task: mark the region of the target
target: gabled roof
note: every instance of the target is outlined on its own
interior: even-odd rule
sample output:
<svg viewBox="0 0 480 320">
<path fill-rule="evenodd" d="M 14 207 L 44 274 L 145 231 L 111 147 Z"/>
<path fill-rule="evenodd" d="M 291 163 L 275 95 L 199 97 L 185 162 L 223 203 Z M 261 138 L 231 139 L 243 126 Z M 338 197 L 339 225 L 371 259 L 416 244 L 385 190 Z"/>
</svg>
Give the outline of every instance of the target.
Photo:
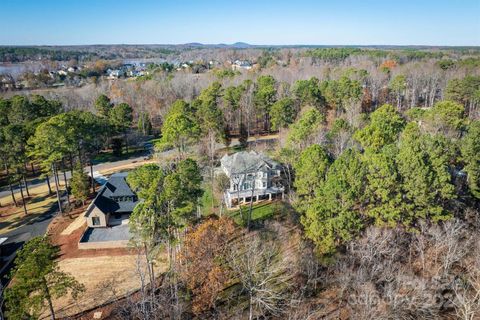
<svg viewBox="0 0 480 320">
<path fill-rule="evenodd" d="M 104 186 L 105 190 L 103 192 L 103 196 L 107 197 L 130 196 L 134 196 L 135 194 L 127 184 L 126 179 L 127 174 L 119 173 L 120 174 L 115 174 L 111 176 Z"/>
<path fill-rule="evenodd" d="M 247 151 L 242 151 L 229 156 L 228 155 L 222 156 L 221 162 L 222 166 L 226 169 L 228 175 L 242 173 L 259 171 L 262 167 L 266 166 L 270 169 L 276 169 L 280 167 L 279 163 L 270 159 L 266 156 L 262 154 L 256 153 L 255 151 L 245 152 Z"/>
<path fill-rule="evenodd" d="M 127 184 L 126 179 L 127 174 L 121 173 L 112 175 L 98 193 L 96 197 L 89 206 L 84 216 L 88 217 L 93 208 L 96 207 L 104 213 L 131 213 L 138 202 L 138 200 L 135 194 Z M 118 197 L 128 197 L 121 201 L 117 201 Z M 127 200 L 132 199 L 134 200 Z"/>
</svg>

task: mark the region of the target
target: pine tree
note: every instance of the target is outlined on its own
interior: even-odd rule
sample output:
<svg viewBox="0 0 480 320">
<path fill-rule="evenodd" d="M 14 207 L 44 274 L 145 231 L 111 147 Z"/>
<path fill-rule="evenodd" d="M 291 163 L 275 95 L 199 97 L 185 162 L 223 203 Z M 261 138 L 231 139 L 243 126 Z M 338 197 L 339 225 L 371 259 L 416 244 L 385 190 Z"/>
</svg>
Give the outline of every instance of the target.
<svg viewBox="0 0 480 320">
<path fill-rule="evenodd" d="M 89 177 L 78 163 L 73 172 L 72 178 L 70 182 L 71 191 L 75 198 L 85 204 L 85 200 L 88 198 L 90 186 Z"/>
<path fill-rule="evenodd" d="M 24 247 L 19 251 L 15 260 L 15 266 L 12 272 L 13 283 L 5 290 L 6 314 L 7 318 L 17 320 L 35 318 L 39 318 L 44 311 L 47 303 L 51 315 L 51 319 L 55 320 L 55 313 L 53 303 L 54 299 L 65 295 L 69 292 L 75 298 L 84 290 L 84 286 L 77 281 L 70 275 L 59 270 L 56 259 L 58 254 L 58 248 L 49 243 L 49 239 L 45 237 L 35 237 L 26 243 Z"/>
</svg>

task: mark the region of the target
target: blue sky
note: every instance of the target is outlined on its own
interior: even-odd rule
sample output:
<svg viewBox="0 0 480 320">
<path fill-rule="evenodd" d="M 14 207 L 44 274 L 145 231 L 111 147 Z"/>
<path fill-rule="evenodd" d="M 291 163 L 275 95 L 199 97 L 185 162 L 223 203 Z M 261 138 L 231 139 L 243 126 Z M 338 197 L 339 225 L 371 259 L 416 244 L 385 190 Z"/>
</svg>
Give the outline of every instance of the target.
<svg viewBox="0 0 480 320">
<path fill-rule="evenodd" d="M 378 44 L 411 45 L 480 45 L 480 0 L 359 0 L 331 1 L 295 0 L 256 0 L 219 1 L 213 0 L 9 0 L 0 0 L 0 45 L 59 45 L 92 44 L 174 44 L 191 42 L 212 43 L 230 43 L 241 41 L 253 44 L 304 44 L 327 45 L 367 45 Z"/>
</svg>

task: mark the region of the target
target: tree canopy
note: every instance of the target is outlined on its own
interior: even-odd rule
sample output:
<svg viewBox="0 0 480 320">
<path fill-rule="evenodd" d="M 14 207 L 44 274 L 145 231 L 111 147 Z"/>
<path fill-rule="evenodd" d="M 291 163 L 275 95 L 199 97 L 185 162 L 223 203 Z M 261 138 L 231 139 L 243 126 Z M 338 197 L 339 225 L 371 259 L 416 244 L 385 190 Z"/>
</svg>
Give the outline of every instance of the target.
<svg viewBox="0 0 480 320">
<path fill-rule="evenodd" d="M 18 251 L 15 261 L 15 266 L 12 273 L 14 280 L 11 286 L 6 289 L 5 293 L 5 297 L 8 319 L 14 319 L 37 318 L 44 312 L 47 304 L 53 320 L 55 318 L 52 299 L 64 296 L 68 293 L 72 294 L 74 298 L 84 290 L 84 286 L 79 283 L 70 275 L 59 270 L 57 261 L 58 249 L 50 244 L 48 238 L 36 237 L 27 242 L 22 249 Z"/>
<path fill-rule="evenodd" d="M 405 122 L 399 113 L 390 105 L 384 105 L 370 114 L 370 123 L 362 129 L 357 131 L 355 134 L 355 138 L 359 141 L 364 149 L 368 150 L 377 151 L 385 146 L 396 142 L 400 133 L 405 125 Z"/>
<path fill-rule="evenodd" d="M 297 114 L 297 110 L 294 104 L 294 101 L 290 98 L 284 98 L 275 102 L 272 106 L 270 111 L 271 127 L 274 130 L 278 130 L 278 129 L 287 127 L 294 122 Z"/>
<path fill-rule="evenodd" d="M 192 107 L 187 103 L 181 100 L 177 100 L 171 107 L 165 118 L 162 130 L 162 142 L 168 144 L 174 145 L 180 152 L 184 152 L 187 145 L 198 140 L 200 132 L 200 127 Z"/>
</svg>

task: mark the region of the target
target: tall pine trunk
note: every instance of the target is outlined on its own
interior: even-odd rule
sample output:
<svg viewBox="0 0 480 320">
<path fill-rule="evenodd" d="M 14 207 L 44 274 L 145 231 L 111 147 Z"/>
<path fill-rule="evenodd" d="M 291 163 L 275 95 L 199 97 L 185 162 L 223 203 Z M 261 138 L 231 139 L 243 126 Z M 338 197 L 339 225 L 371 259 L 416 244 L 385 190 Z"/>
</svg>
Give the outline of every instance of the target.
<svg viewBox="0 0 480 320">
<path fill-rule="evenodd" d="M 15 206 L 18 207 L 18 203 L 17 203 L 13 189 L 13 187 L 10 180 L 8 166 L 6 162 L 5 161 L 4 165 L 8 181 L 10 191 L 11 195 L 13 201 Z"/>
<path fill-rule="evenodd" d="M 74 166 L 73 161 L 73 157 L 71 153 L 69 155 L 69 159 L 70 169 L 71 177 L 73 177 L 73 170 Z"/>
<path fill-rule="evenodd" d="M 50 180 L 48 174 L 46 176 L 46 182 L 48 187 L 49 195 L 53 194 L 52 193 L 50 182 Z"/>
<path fill-rule="evenodd" d="M 91 159 L 90 162 L 90 170 L 91 180 L 92 194 L 95 193 L 95 180 L 93 174 L 93 163 Z"/>
<path fill-rule="evenodd" d="M 49 306 L 51 316 L 50 314 L 50 316 L 51 320 L 55 320 L 55 312 L 53 306 L 52 300 L 49 289 L 47 283 L 46 278 L 45 280 L 44 276 L 42 280 L 46 298 Z"/>
<path fill-rule="evenodd" d="M 129 153 L 128 146 L 128 136 L 126 130 L 124 133 L 125 144 L 126 150 L 127 157 L 128 155 L 128 151 Z"/>
<path fill-rule="evenodd" d="M 251 229 L 251 221 L 253 205 L 253 199 L 255 188 L 256 176 L 256 172 L 253 181 L 253 183 L 251 187 L 252 189 L 251 193 L 250 202 L 247 218 L 247 230 L 250 231 Z"/>
<path fill-rule="evenodd" d="M 26 202 L 24 196 L 22 184 L 21 180 L 19 183 L 20 192 L 22 200 L 23 207 L 25 215 L 27 215 L 28 214 L 26 206 Z"/>
<path fill-rule="evenodd" d="M 24 176 L 23 174 L 23 180 L 25 187 L 26 192 L 28 197 L 30 197 L 30 195 L 28 185 L 26 178 L 25 174 Z"/>
<path fill-rule="evenodd" d="M 57 183 L 59 184 L 60 182 L 59 174 L 57 168 L 55 164 L 55 169 L 54 174 L 56 178 Z"/>
<path fill-rule="evenodd" d="M 59 190 L 58 173 L 57 175 L 56 165 L 54 164 L 52 164 L 52 170 L 54 174 L 54 178 L 55 182 L 57 199 L 59 208 L 59 212 L 62 214 L 63 214 L 62 207 L 61 199 Z"/>
<path fill-rule="evenodd" d="M 62 159 L 62 165 L 64 180 L 65 190 L 67 198 L 67 201 L 70 206 L 70 199 L 68 189 L 68 185 L 66 173 L 66 168 L 64 159 Z"/>
<path fill-rule="evenodd" d="M 214 199 L 215 195 L 214 186 L 214 167 L 215 147 L 215 134 L 212 132 L 210 132 L 209 142 L 210 146 L 210 169 L 211 187 L 211 191 L 212 199 L 211 204 L 212 212 L 214 209 Z"/>
</svg>

